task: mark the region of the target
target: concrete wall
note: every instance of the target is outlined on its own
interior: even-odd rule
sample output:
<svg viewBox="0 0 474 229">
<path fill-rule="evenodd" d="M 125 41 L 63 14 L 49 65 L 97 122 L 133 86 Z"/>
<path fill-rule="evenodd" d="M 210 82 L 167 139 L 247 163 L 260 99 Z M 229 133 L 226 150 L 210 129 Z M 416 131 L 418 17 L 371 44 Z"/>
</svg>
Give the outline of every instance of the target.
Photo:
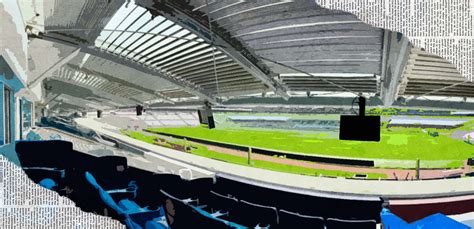
<svg viewBox="0 0 474 229">
<path fill-rule="evenodd" d="M 27 79 L 27 35 L 25 31 L 25 26 L 21 12 L 16 0 L 0 0 L 0 26 L 1 30 L 0 35 L 0 54 L 10 66 L 20 80 L 26 83 Z"/>
</svg>

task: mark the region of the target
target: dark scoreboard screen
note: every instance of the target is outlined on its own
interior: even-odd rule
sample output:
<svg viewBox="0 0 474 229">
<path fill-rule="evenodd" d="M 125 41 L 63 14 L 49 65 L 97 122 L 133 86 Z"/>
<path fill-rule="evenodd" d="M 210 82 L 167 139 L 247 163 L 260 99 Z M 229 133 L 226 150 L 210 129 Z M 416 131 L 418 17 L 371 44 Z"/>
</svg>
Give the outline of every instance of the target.
<svg viewBox="0 0 474 229">
<path fill-rule="evenodd" d="M 339 140 L 369 141 L 375 141 L 380 142 L 380 127 L 381 121 L 380 116 L 359 116 L 341 115 L 340 120 Z"/>
</svg>

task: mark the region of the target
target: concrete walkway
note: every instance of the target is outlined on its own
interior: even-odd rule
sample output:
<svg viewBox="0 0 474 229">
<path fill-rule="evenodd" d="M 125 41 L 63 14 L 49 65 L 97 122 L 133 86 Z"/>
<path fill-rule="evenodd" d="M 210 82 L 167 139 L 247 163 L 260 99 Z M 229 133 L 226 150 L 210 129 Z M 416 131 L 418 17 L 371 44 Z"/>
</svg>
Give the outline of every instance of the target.
<svg viewBox="0 0 474 229">
<path fill-rule="evenodd" d="M 257 185 L 303 193 L 311 192 L 323 196 L 329 196 L 341 198 L 375 197 L 379 196 L 401 198 L 438 197 L 474 194 L 474 178 L 470 177 L 454 179 L 411 181 L 388 181 L 366 180 L 356 180 L 340 178 L 332 178 L 316 177 L 285 173 L 231 164 L 186 153 L 150 144 L 130 138 L 116 132 L 114 127 L 100 122 L 91 118 L 82 118 L 76 120 L 78 124 L 94 130 L 98 132 L 146 149 L 153 153 L 187 164 L 215 172 L 219 176 L 223 176 L 232 177 L 241 181 Z"/>
</svg>

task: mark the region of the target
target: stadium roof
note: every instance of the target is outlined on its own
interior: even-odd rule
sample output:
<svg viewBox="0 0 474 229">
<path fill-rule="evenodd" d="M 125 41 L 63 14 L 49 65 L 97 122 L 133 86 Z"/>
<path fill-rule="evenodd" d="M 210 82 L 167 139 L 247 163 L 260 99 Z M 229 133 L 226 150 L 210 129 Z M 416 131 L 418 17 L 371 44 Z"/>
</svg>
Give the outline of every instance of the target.
<svg viewBox="0 0 474 229">
<path fill-rule="evenodd" d="M 367 96 L 377 97 L 386 105 L 390 105 L 400 97 L 410 100 L 435 96 L 452 97 L 474 97 L 474 84 L 466 78 L 461 76 L 453 65 L 441 58 L 414 47 L 401 34 L 373 27 L 364 23 L 354 15 L 346 12 L 321 8 L 313 1 L 270 0 L 254 1 L 233 0 L 229 1 L 195 0 L 157 1 L 147 0 L 125 1 L 86 1 L 62 0 L 43 3 L 44 25 L 40 28 L 36 25 L 30 25 L 41 32 L 31 32 L 30 57 L 32 75 L 29 86 L 34 87 L 41 83 L 46 90 L 42 96 L 43 104 L 53 104 L 59 108 L 68 105 L 80 106 L 82 110 L 103 109 L 138 104 L 197 102 L 208 101 L 213 103 L 246 97 L 276 97 L 287 99 L 295 97 L 342 96 L 355 96 L 361 93 Z M 44 53 L 44 46 L 51 48 L 51 53 Z M 50 62 L 42 59 L 48 54 Z"/>
</svg>

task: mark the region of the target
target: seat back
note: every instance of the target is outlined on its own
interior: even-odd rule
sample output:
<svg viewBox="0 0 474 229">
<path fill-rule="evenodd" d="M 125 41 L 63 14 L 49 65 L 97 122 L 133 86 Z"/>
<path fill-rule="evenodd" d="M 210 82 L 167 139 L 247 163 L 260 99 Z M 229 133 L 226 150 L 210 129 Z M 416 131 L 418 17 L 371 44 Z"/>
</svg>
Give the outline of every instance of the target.
<svg viewBox="0 0 474 229">
<path fill-rule="evenodd" d="M 303 215 L 296 213 L 284 210 L 280 209 L 282 210 L 279 210 L 279 221 L 278 228 L 306 228 L 319 229 L 323 229 L 325 228 L 324 219 L 321 217 L 317 216 L 313 216 Z"/>
<path fill-rule="evenodd" d="M 329 229 L 349 228 L 358 229 L 376 229 L 376 221 L 374 220 L 345 220 L 333 218 L 328 218 L 326 222 L 326 228 Z"/>
<path fill-rule="evenodd" d="M 85 174 L 86 179 L 93 187 L 97 189 L 101 198 L 106 204 L 108 206 L 114 210 L 118 213 L 121 214 L 125 213 L 123 209 L 119 207 L 115 201 L 110 194 L 106 191 L 99 185 L 94 177 L 91 173 L 87 172 Z"/>
<path fill-rule="evenodd" d="M 22 167 L 38 167 L 61 168 L 65 168 L 69 164 L 68 159 L 70 155 L 73 150 L 73 145 L 71 142 L 56 140 L 50 141 L 19 141 L 16 143 L 15 150 L 19 158 Z"/>
<path fill-rule="evenodd" d="M 238 202 L 238 200 L 229 196 L 212 191 L 209 192 L 200 196 L 198 200 L 200 205 L 208 205 L 207 209 L 211 210 L 209 211 L 214 211 L 229 212 L 229 216 L 234 214 L 237 210 Z"/>
<path fill-rule="evenodd" d="M 266 206 L 255 203 L 249 202 L 244 200 L 240 200 L 237 215 L 240 220 L 236 222 L 240 222 L 250 227 L 254 227 L 258 225 L 262 227 L 270 226 L 270 228 L 277 225 L 279 220 L 278 212 L 276 208 L 271 206 Z"/>
<path fill-rule="evenodd" d="M 102 156 L 104 157 L 99 157 L 94 160 L 89 167 L 89 171 L 95 175 L 97 182 L 100 182 L 102 188 L 106 190 L 121 188 L 126 188 L 130 180 L 130 179 L 127 175 L 126 171 L 128 167 L 126 158 L 117 156 Z"/>
</svg>

